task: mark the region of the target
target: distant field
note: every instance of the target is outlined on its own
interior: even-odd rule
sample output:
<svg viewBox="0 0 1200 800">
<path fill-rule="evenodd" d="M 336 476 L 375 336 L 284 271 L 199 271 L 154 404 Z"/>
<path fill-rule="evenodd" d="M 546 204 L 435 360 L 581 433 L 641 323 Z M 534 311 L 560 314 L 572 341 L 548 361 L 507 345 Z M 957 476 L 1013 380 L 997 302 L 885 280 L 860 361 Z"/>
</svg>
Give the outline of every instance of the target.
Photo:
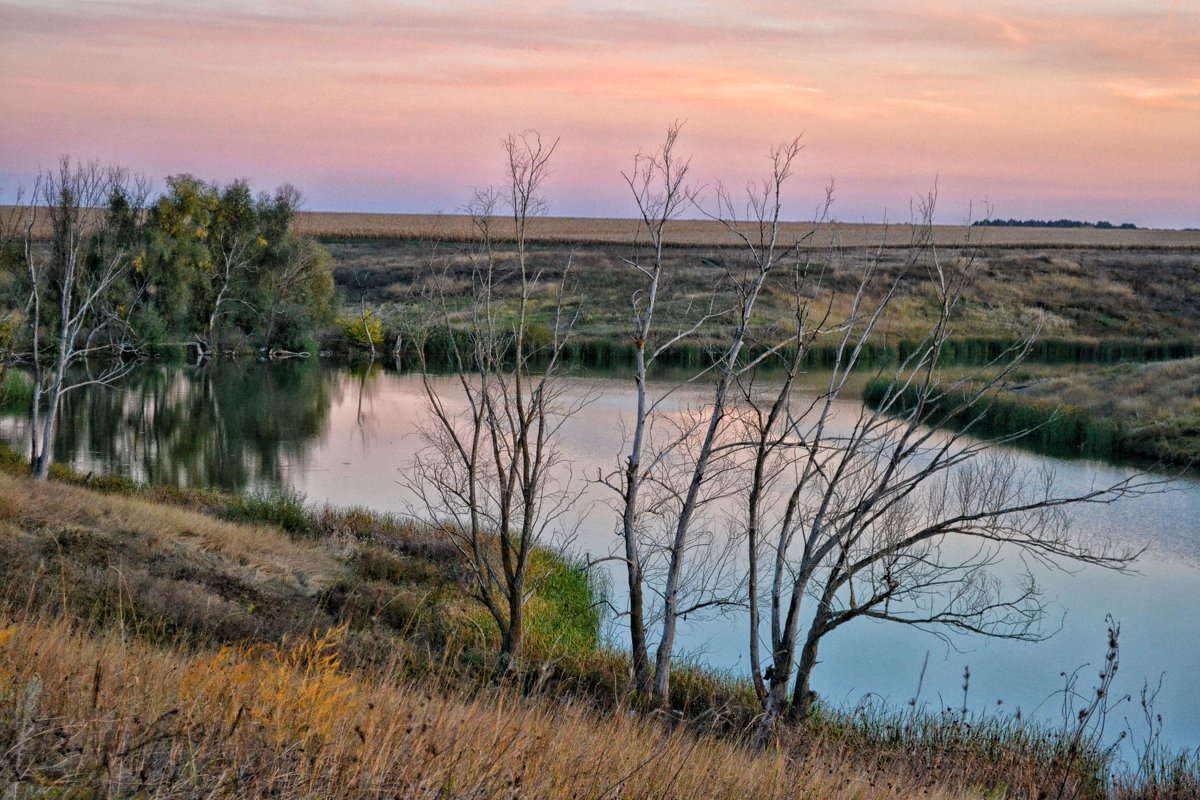
<svg viewBox="0 0 1200 800">
<path fill-rule="evenodd" d="M 1024 246 L 1052 248 L 1133 248 L 1200 249 L 1200 231 L 997 227 L 935 226 L 936 242 L 953 246 L 969 239 L 985 246 L 1005 247 Z M 460 241 L 476 238 L 477 234 L 469 217 L 461 215 L 433 215 L 303 212 L 297 218 L 298 231 L 322 239 L 414 239 Z M 532 240 L 557 243 L 599 243 L 622 244 L 631 242 L 638 233 L 638 221 L 628 219 L 546 217 L 531 221 Z M 913 233 L 910 224 L 894 225 L 837 223 L 820 226 L 816 243 L 825 245 L 834 240 L 848 247 L 887 245 L 905 246 Z M 707 220 L 679 220 L 670 225 L 667 238 L 671 244 L 689 246 L 737 245 L 737 239 L 719 223 Z M 784 236 L 790 240 L 807 235 L 814 228 L 812 223 L 794 222 L 785 224 Z M 498 224 L 497 229 L 503 233 L 504 225 Z"/>
<path fill-rule="evenodd" d="M 969 241 L 987 247 L 1011 247 L 1200 250 L 1200 231 L 1069 228 L 977 227 L 935 225 L 935 242 L 949 246 Z M 325 240 L 427 240 L 464 241 L 478 238 L 470 217 L 459 215 L 354 213 L 346 212 L 299 212 L 296 222 L 297 232 Z M 533 219 L 530 226 L 531 240 L 545 243 L 628 244 L 639 234 L 638 221 L 631 219 L 550 217 Z M 823 247 L 835 242 L 847 247 L 906 246 L 913 232 L 909 224 L 832 223 L 820 226 L 813 242 Z M 668 227 L 668 243 L 683 246 L 721 246 L 738 244 L 737 238 L 717 222 L 706 220 L 677 220 Z M 809 222 L 789 222 L 784 225 L 784 238 L 789 242 L 812 233 L 814 225 Z M 34 229 L 35 238 L 46 238 L 49 232 L 45 215 L 40 215 Z M 13 206 L 0 206 L 0 220 L 6 226 L 15 219 Z M 504 236 L 505 226 L 502 217 L 496 226 L 497 235 Z"/>
</svg>

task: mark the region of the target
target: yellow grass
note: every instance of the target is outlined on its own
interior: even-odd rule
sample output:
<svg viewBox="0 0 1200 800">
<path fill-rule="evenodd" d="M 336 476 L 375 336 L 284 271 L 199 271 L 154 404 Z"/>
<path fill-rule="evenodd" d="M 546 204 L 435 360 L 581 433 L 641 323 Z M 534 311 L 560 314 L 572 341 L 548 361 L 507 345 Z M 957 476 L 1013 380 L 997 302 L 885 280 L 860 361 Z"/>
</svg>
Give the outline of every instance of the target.
<svg viewBox="0 0 1200 800">
<path fill-rule="evenodd" d="M 653 719 L 598 714 L 584 704 L 521 697 L 505 689 L 469 696 L 440 696 L 415 685 L 392 685 L 385 677 L 343 672 L 334 653 L 337 632 L 288 647 L 226 648 L 214 655 L 189 656 L 122 641 L 114 635 L 85 636 L 62 622 L 31 621 L 14 625 L 15 635 L 0 647 L 0 741 L 12 742 L 0 778 L 22 797 L 323 798 L 405 797 L 538 798 L 889 798 L 969 796 L 926 785 L 919 777 L 862 768 L 837 759 L 753 753 L 735 745 L 675 729 Z"/>
<path fill-rule="evenodd" d="M 139 549 L 158 550 L 181 563 L 209 563 L 216 557 L 229 564 L 237 577 L 255 583 L 271 582 L 311 594 L 328 585 L 339 571 L 336 559 L 321 546 L 291 539 L 276 528 L 229 523 L 206 515 L 127 496 L 102 494 L 55 482 L 37 482 L 0 473 L 0 524 L 14 529 L 18 521 L 23 528 L 64 527 L 87 530 L 89 535 L 120 547 L 137 537 Z"/>
</svg>

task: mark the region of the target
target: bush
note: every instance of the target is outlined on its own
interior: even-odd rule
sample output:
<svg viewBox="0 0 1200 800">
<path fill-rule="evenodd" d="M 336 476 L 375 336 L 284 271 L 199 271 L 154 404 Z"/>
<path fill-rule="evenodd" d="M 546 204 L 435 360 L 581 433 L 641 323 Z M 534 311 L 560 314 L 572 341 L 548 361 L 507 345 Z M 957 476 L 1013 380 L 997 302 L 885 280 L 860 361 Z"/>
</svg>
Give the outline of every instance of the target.
<svg viewBox="0 0 1200 800">
<path fill-rule="evenodd" d="M 306 507 L 304 494 L 290 487 L 276 490 L 257 492 L 236 496 L 226 510 L 225 517 L 231 521 L 238 522 L 261 523 L 276 525 L 292 535 L 309 536 L 316 534 L 317 528 L 314 516 Z"/>
<path fill-rule="evenodd" d="M 374 312 L 368 309 L 359 316 L 342 320 L 341 326 L 344 338 L 350 345 L 366 348 L 373 346 L 379 350 L 383 345 L 383 329 L 382 322 Z"/>
<path fill-rule="evenodd" d="M 3 381 L 0 385 L 0 412 L 10 412 L 27 411 L 32 400 L 33 394 L 33 381 L 27 374 L 11 369 L 4 371 Z"/>
</svg>

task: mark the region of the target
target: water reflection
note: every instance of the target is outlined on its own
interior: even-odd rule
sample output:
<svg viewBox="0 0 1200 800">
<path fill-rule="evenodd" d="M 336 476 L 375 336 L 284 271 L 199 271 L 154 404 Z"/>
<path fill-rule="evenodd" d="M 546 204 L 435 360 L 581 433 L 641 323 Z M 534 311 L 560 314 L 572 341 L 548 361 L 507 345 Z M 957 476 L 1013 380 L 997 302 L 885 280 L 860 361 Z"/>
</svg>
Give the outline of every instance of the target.
<svg viewBox="0 0 1200 800">
<path fill-rule="evenodd" d="M 399 479 L 422 446 L 423 389 L 420 378 L 365 365 L 353 369 L 309 363 L 220 364 L 199 368 L 153 366 L 139 372 L 118 387 L 85 389 L 68 397 L 55 454 L 80 469 L 119 473 L 150 482 L 244 489 L 288 484 L 304 492 L 311 502 L 366 506 L 383 511 L 408 511 L 410 502 Z M 1121 620 L 1123 652 L 1118 692 L 1137 694 L 1144 681 L 1164 683 L 1159 700 L 1170 745 L 1200 743 L 1200 684 L 1194 677 L 1200 646 L 1200 482 L 1187 479 L 1172 492 L 1125 503 L 1074 509 L 1075 528 L 1148 549 L 1132 575 L 1092 568 L 1039 574 L 1051 605 L 1051 629 L 1062 629 L 1044 645 L 957 637 L 950 646 L 908 627 L 868 623 L 847 626 L 824 645 L 814 688 L 836 702 L 855 703 L 868 691 L 899 705 L 911 698 L 925 666 L 924 699 L 934 703 L 958 694 L 964 665 L 972 667 L 972 708 L 1019 707 L 1027 713 L 1042 703 L 1039 718 L 1055 720 L 1057 704 L 1042 702 L 1061 686 L 1060 674 L 1102 657 L 1108 611 Z M 615 468 L 631 406 L 630 381 L 593 376 L 579 379 L 577 390 L 597 397 L 564 428 L 563 450 L 579 476 Z M 743 611 L 723 618 L 687 621 L 679 646 L 710 665 L 744 674 L 747 630 Z M 614 547 L 616 522 L 597 487 L 581 510 L 576 548 L 599 556 Z M 1118 480 L 1123 470 L 1096 462 L 1055 460 L 1019 452 L 1030 468 L 1055 464 L 1061 491 L 1079 491 Z M 0 437 L 24 450 L 26 430 L 23 418 L 0 419 Z M 677 412 L 700 400 L 700 390 L 676 396 Z M 838 413 L 854 415 L 859 405 L 848 401 Z M 1137 718 L 1137 709 L 1126 706 L 1120 715 Z"/>
<path fill-rule="evenodd" d="M 154 365 L 139 370 L 119 385 L 75 391 L 64 396 L 54 449 L 55 459 L 83 470 L 119 474 L 154 484 L 218 487 L 235 491 L 280 486 L 284 480 L 286 466 L 302 464 L 311 445 L 324 434 L 338 385 L 336 373 L 312 363 L 297 362 L 280 365 L 249 363 L 222 363 L 193 367 Z M 0 432 L 9 443 L 23 448 L 28 426 L 20 417 L 5 420 Z"/>
</svg>

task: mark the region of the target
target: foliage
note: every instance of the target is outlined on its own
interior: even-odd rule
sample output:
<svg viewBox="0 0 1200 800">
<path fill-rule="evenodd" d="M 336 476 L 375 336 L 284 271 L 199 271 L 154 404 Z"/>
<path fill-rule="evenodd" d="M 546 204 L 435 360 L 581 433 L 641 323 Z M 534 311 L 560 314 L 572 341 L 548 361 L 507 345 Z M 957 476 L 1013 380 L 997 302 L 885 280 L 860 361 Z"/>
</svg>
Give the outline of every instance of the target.
<svg viewBox="0 0 1200 800">
<path fill-rule="evenodd" d="M 1006 220 L 992 219 L 978 220 L 972 223 L 973 226 L 994 227 L 1026 227 L 1049 228 L 1084 228 L 1136 230 L 1137 226 L 1131 223 L 1123 223 L 1115 225 L 1107 221 L 1091 222 L 1062 218 L 1054 220 L 1028 219 L 1020 220 L 1011 218 Z"/>
<path fill-rule="evenodd" d="M 28 410 L 33 394 L 33 383 L 26 373 L 11 369 L 4 372 L 0 384 L 0 412 L 15 412 Z"/>
<path fill-rule="evenodd" d="M 366 309 L 359 315 L 343 319 L 341 323 L 341 328 L 346 341 L 351 345 L 363 348 L 381 348 L 383 343 L 383 327 L 381 319 L 371 309 Z"/>
<path fill-rule="evenodd" d="M 310 535 L 315 532 L 314 515 L 306 508 L 304 494 L 292 488 L 281 488 L 271 491 L 262 491 L 236 496 L 226 511 L 226 516 L 230 521 L 265 523 L 275 525 L 294 535 Z"/>
<path fill-rule="evenodd" d="M 148 338 L 161 338 L 166 332 L 179 337 L 195 337 L 211 349 L 223 336 L 256 337 L 264 347 L 294 348 L 311 340 L 313 328 L 329 322 L 334 300 L 331 257 L 324 248 L 291 232 L 291 225 L 301 196 L 288 184 L 269 194 L 253 195 L 246 181 L 235 181 L 227 185 L 209 184 L 187 174 L 167 178 L 167 191 L 151 208 L 147 223 L 148 245 L 146 256 L 137 264 L 141 285 L 150 297 L 149 310 L 136 320 Z"/>
</svg>

